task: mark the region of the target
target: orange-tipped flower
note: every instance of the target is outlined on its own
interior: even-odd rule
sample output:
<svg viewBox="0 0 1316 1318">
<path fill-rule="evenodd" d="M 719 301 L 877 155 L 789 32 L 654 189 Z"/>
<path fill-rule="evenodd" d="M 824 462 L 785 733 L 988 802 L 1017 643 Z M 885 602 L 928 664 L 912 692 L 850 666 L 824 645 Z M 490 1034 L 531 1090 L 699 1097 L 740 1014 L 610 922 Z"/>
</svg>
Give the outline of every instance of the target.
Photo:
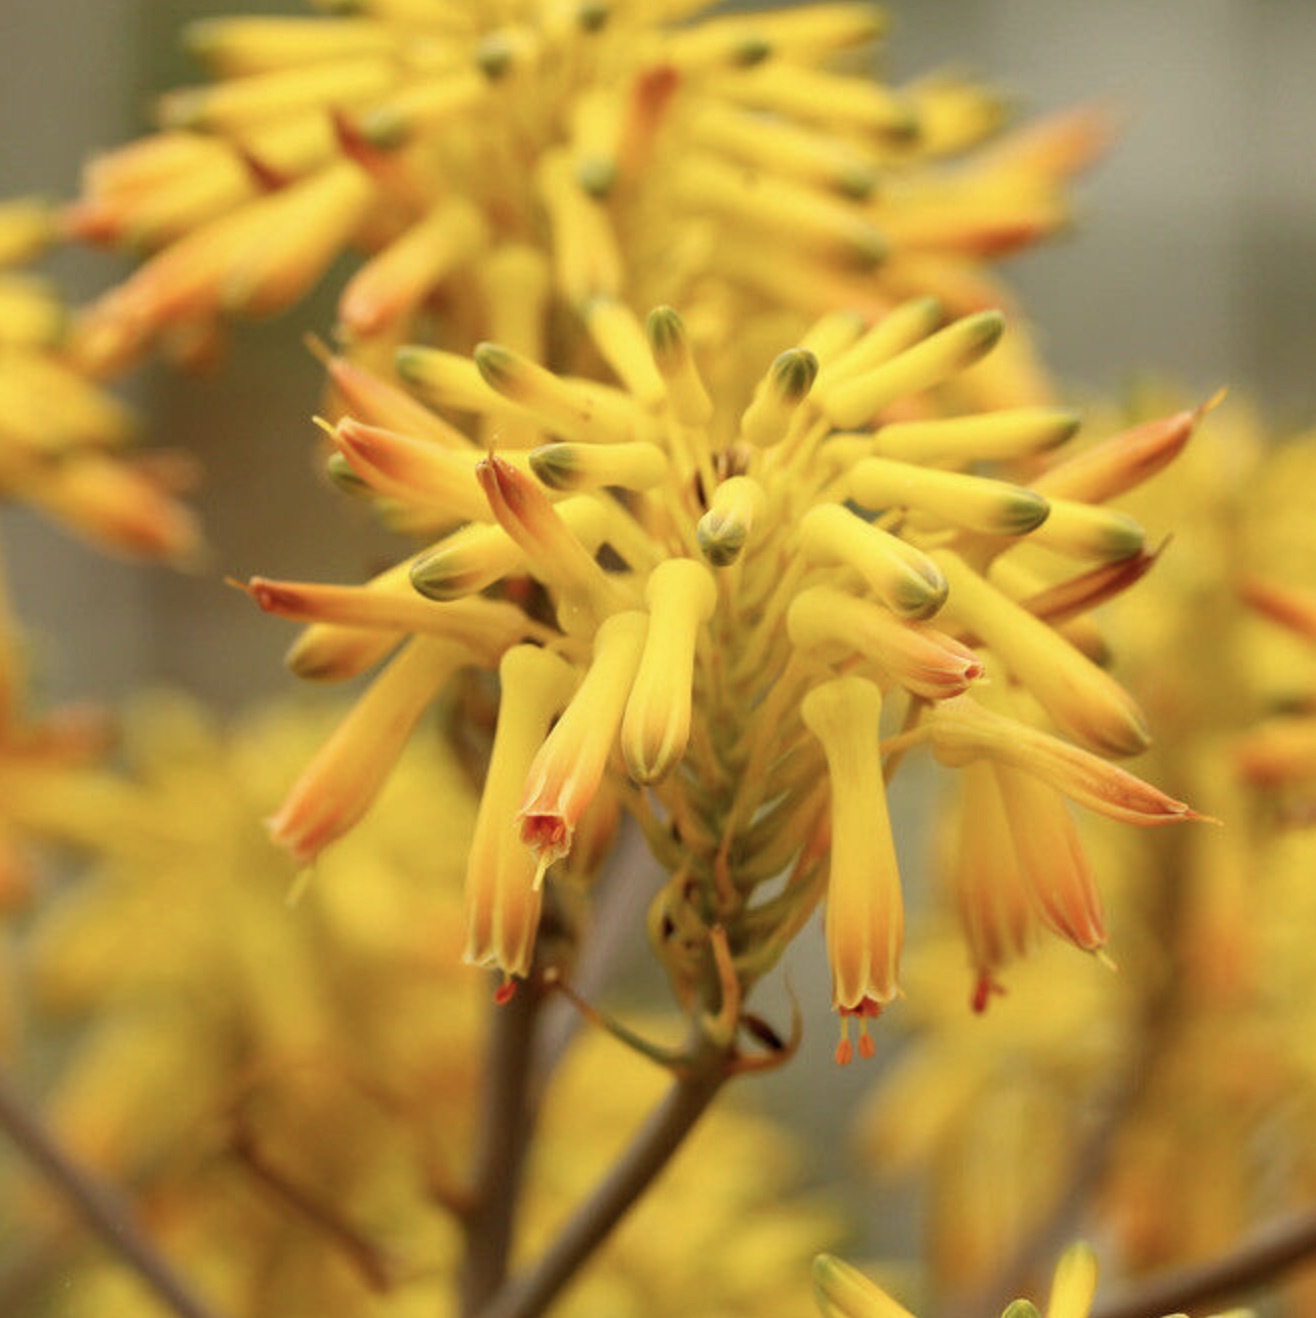
<svg viewBox="0 0 1316 1318">
<path fill-rule="evenodd" d="M 576 823 L 596 793 L 619 728 L 642 653 L 648 622 L 646 615 L 634 610 L 609 616 L 598 629 L 594 641 L 592 661 L 568 707 L 536 755 L 528 773 L 520 810 L 522 840 L 537 856 L 539 874 L 570 851 Z"/>
<path fill-rule="evenodd" d="M 846 677 L 822 684 L 809 692 L 802 705 L 802 716 L 826 754 L 831 791 L 831 838 L 827 900 L 826 936 L 833 977 L 833 1004 L 839 1009 L 858 1012 L 868 1000 L 884 1005 L 896 996 L 904 929 L 903 902 L 881 767 L 879 732 L 882 702 L 878 687 L 862 678 Z"/>
<path fill-rule="evenodd" d="M 568 663 L 544 649 L 519 645 L 506 652 L 499 669 L 503 690 L 493 747 L 468 858 L 465 897 L 467 937 L 465 958 L 474 964 L 495 966 L 508 976 L 524 976 L 529 972 L 542 900 L 541 886 L 542 870 L 534 853 L 522 843 L 517 813 L 530 767 L 552 722 L 570 700 L 576 674 Z"/>
</svg>

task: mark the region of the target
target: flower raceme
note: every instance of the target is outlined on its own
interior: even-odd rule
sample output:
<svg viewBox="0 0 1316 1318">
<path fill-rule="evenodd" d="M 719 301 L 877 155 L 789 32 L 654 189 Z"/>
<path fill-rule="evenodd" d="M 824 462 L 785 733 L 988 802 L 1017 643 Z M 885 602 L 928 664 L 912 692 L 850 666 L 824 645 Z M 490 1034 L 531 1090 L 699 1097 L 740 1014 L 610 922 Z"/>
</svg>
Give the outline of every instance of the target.
<svg viewBox="0 0 1316 1318">
<path fill-rule="evenodd" d="M 216 80 L 162 98 L 159 133 L 93 160 L 65 226 L 78 239 L 147 254 L 143 265 L 82 317 L 76 338 L 80 357 L 99 372 L 133 360 L 150 344 L 182 350 L 211 336 L 223 315 L 272 315 L 299 300 L 347 247 L 364 253 L 338 304 L 341 336 L 367 353 L 418 337 L 437 306 L 464 348 L 482 336 L 526 352 L 548 299 L 577 312 L 605 356 L 622 292 L 639 305 L 678 301 L 732 341 L 746 311 L 765 303 L 813 315 L 830 306 L 887 307 L 916 291 L 931 291 L 960 311 L 1001 301 L 984 262 L 1050 234 L 1067 220 L 1066 184 L 1108 137 L 1105 117 L 1088 110 L 1002 136 L 1002 99 L 972 84 L 941 78 L 894 89 L 832 67 L 882 34 L 883 14 L 866 3 L 837 3 L 701 18 L 703 0 L 517 0 L 494 7 L 443 0 L 401 5 L 361 0 L 323 16 L 214 18 L 191 28 L 189 45 Z M 1021 349 L 996 385 L 1030 391 L 1042 386 Z"/>
<path fill-rule="evenodd" d="M 306 862 L 364 813 L 421 707 L 455 671 L 501 668 L 502 698 L 467 881 L 468 957 L 515 977 L 532 973 L 540 906 L 574 860 L 578 829 L 595 803 L 619 801 L 635 817 L 671 878 L 655 898 L 650 927 L 680 992 L 699 992 L 721 938 L 743 990 L 764 973 L 823 900 L 836 1009 L 865 1020 L 898 995 L 903 898 L 884 784 L 908 749 L 927 744 L 943 764 L 994 772 L 1006 817 L 981 835 L 1013 854 L 996 868 L 1011 885 L 999 893 L 981 872 L 961 893 L 975 970 L 989 978 L 1043 927 L 1089 951 L 1105 941 L 1096 893 L 1064 801 L 1146 825 L 1195 818 L 1189 809 L 1110 761 L 1145 748 L 1147 729 L 1131 699 L 1082 647 L 1093 643 L 1089 609 L 1137 580 L 1151 562 L 1139 527 L 1105 503 L 1182 447 L 1193 413 L 1113 436 L 1068 459 L 1054 453 L 1077 429 L 1071 412 L 1035 406 L 947 416 L 957 378 L 994 349 L 1003 318 L 984 312 L 942 323 L 924 300 L 871 323 L 828 315 L 766 367 L 756 389 L 723 398 L 675 310 L 616 319 L 610 353 L 622 388 L 555 374 L 504 345 L 481 344 L 472 358 L 410 346 L 399 353 L 403 378 L 432 407 L 473 414 L 479 433 L 520 441 L 487 450 L 358 367 L 330 366 L 355 414 L 327 427 L 356 484 L 407 524 L 441 533 L 429 547 L 359 588 L 256 580 L 248 589 L 262 606 L 311 624 L 290 659 L 305 676 L 346 677 L 397 651 L 361 700 L 379 716 L 349 718 L 273 818 L 274 835 Z M 1072 880 L 1049 871 L 1043 852 L 1054 840 L 1072 860 Z M 1032 489 L 1011 477 L 1040 470 Z"/>
</svg>

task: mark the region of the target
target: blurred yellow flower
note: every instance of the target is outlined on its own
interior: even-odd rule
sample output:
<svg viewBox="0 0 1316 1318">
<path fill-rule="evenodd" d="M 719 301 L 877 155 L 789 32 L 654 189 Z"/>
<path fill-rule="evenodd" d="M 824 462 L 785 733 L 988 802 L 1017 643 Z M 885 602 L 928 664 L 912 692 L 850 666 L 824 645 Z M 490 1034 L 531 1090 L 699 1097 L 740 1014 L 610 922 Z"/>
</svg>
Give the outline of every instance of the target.
<svg viewBox="0 0 1316 1318">
<path fill-rule="evenodd" d="M 872 80 L 864 53 L 886 26 L 880 9 L 850 2 L 710 16 L 706 0 L 664 3 L 520 0 L 491 12 L 453 0 L 430 4 L 363 3 L 327 16 L 210 18 L 189 28 L 189 44 L 215 81 L 169 93 L 158 104 L 159 132 L 92 161 L 65 224 L 75 238 L 146 253 L 144 265 L 79 320 L 78 353 L 99 371 L 134 359 L 148 344 L 208 335 L 222 314 L 270 315 L 300 298 L 348 245 L 366 255 L 338 300 L 338 332 L 377 364 L 396 342 L 422 337 L 430 310 L 442 310 L 446 340 L 462 350 L 484 337 L 530 353 L 541 332 L 535 313 L 551 299 L 570 308 L 605 361 L 618 302 L 683 305 L 700 340 L 733 357 L 746 320 L 764 309 L 810 316 L 841 306 L 876 314 L 917 293 L 933 293 L 960 314 L 1004 300 L 984 264 L 1068 223 L 1067 182 L 1103 148 L 1111 130 L 1105 114 L 1086 109 L 1002 136 L 1002 98 L 966 80 L 939 76 L 896 89 Z M 1044 378 L 1018 335 L 989 387 L 1018 401 L 1045 394 Z"/>
<path fill-rule="evenodd" d="M 61 1028 L 70 1045 L 47 1087 L 47 1117 L 71 1150 L 92 1167 L 131 1188 L 135 1210 L 159 1244 L 227 1314 L 409 1315 L 445 1302 L 460 1268 L 462 1199 L 471 1176 L 487 998 L 483 976 L 460 965 L 463 842 L 474 824 L 475 797 L 454 754 L 436 744 L 408 750 L 370 821 L 323 859 L 313 892 L 289 905 L 293 865 L 268 843 L 260 824 L 288 771 L 324 728 L 324 713 L 279 709 L 223 735 L 186 701 L 159 697 L 139 706 L 127 726 L 132 791 L 147 808 L 124 821 L 113 858 L 48 903 L 24 950 L 37 1022 Z M 734 1105 L 712 1114 L 660 1188 L 619 1231 L 563 1307 L 563 1313 L 686 1314 L 695 1305 L 787 1315 L 804 1304 L 807 1257 L 836 1229 L 832 1209 L 791 1192 L 800 1161 L 788 1138 L 764 1119 Z M 550 1090 L 529 1175 L 518 1258 L 532 1258 L 626 1140 L 637 1109 L 658 1099 L 665 1073 L 597 1031 L 575 1040 Z M 7 1231 L 51 1264 L 43 1276 L 62 1313 L 154 1314 L 153 1303 L 111 1261 L 85 1247 L 39 1193 L 16 1193 Z M 432 846 L 435 810 L 446 820 L 449 846 Z"/>
<path fill-rule="evenodd" d="M 58 219 L 51 209 L 33 201 L 0 203 L 0 500 L 22 500 L 101 547 L 132 555 L 186 563 L 194 560 L 200 547 L 200 535 L 190 512 L 173 497 L 178 484 L 192 478 L 180 455 L 157 453 L 135 460 L 122 453 L 134 429 L 125 407 L 86 377 L 68 351 L 68 318 L 58 295 L 45 281 L 12 269 L 40 256 L 58 236 Z"/>
<path fill-rule="evenodd" d="M 835 1257 L 823 1254 L 815 1259 L 813 1270 L 815 1296 L 825 1318 L 912 1318 L 911 1314 L 885 1291 L 852 1266 Z M 1049 1297 L 1044 1311 L 1026 1299 L 1013 1300 L 1003 1311 L 1001 1318 L 1089 1318 L 1096 1292 L 1098 1268 L 1096 1255 L 1088 1244 L 1078 1243 L 1068 1247 L 1057 1262 L 1052 1279 Z M 1231 1311 L 1240 1315 L 1247 1311 Z"/>
</svg>

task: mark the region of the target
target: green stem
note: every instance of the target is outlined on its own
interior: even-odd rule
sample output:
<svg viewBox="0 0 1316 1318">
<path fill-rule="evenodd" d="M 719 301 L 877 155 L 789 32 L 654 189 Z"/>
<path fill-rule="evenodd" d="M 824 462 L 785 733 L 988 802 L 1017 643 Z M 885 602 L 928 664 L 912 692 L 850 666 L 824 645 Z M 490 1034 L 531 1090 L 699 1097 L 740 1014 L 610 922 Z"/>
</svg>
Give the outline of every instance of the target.
<svg viewBox="0 0 1316 1318">
<path fill-rule="evenodd" d="M 0 1126 L 31 1164 L 38 1169 L 88 1226 L 155 1294 L 179 1318 L 216 1318 L 215 1312 L 201 1301 L 134 1222 L 127 1205 L 119 1195 L 81 1170 L 37 1116 L 30 1111 L 4 1074 L 0 1072 Z"/>
<path fill-rule="evenodd" d="M 661 1173 L 706 1110 L 728 1076 L 727 1054 L 705 1046 L 678 1078 L 622 1156 L 569 1221 L 541 1259 L 524 1274 L 512 1280 L 481 1313 L 480 1318 L 538 1318 Z"/>
<path fill-rule="evenodd" d="M 1220 1259 L 1179 1269 L 1131 1286 L 1111 1298 L 1101 1300 L 1094 1306 L 1090 1318 L 1151 1318 L 1164 1314 L 1196 1311 L 1233 1302 L 1247 1292 L 1274 1281 L 1282 1272 L 1316 1257 L 1316 1209 L 1308 1208 L 1257 1232 L 1233 1252 Z"/>
</svg>

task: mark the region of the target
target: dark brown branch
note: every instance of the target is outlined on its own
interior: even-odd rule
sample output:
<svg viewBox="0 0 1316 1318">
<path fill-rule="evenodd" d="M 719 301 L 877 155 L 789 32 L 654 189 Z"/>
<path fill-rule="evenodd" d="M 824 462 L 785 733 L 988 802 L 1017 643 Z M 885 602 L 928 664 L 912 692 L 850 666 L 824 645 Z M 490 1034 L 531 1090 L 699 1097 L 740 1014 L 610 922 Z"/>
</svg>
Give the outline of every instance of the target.
<svg viewBox="0 0 1316 1318">
<path fill-rule="evenodd" d="M 481 1318 L 538 1318 L 661 1173 L 715 1097 L 729 1073 L 729 1057 L 706 1046 L 676 1081 L 622 1156 L 569 1221 L 541 1259 L 524 1274 L 512 1280 L 482 1312 Z"/>
<path fill-rule="evenodd" d="M 231 1142 L 230 1148 L 242 1165 L 259 1183 L 297 1213 L 319 1232 L 329 1238 L 353 1264 L 368 1287 L 379 1294 L 387 1293 L 393 1283 L 392 1271 L 384 1252 L 333 1209 L 274 1165 L 258 1147 L 251 1133 L 239 1126 Z"/>
<path fill-rule="evenodd" d="M 1177 1312 L 1196 1313 L 1236 1302 L 1249 1292 L 1274 1282 L 1286 1271 L 1316 1258 L 1316 1209 L 1309 1208 L 1259 1230 L 1235 1251 L 1219 1259 L 1173 1271 L 1127 1287 L 1108 1298 L 1100 1299 L 1093 1307 L 1091 1318 L 1152 1318 Z"/>
<path fill-rule="evenodd" d="M 4 1074 L 0 1072 L 0 1126 L 26 1158 L 109 1249 L 137 1274 L 162 1303 L 180 1318 L 218 1318 L 197 1295 L 137 1225 L 126 1202 L 120 1195 L 82 1170 L 34 1112 L 30 1111 Z"/>
<path fill-rule="evenodd" d="M 534 1090 L 535 1038 L 544 998 L 544 987 L 534 978 L 520 982 L 510 1000 L 493 1005 L 481 1115 L 480 1141 L 469 1208 L 461 1217 L 467 1245 L 461 1283 L 462 1313 L 476 1315 L 505 1282 L 525 1160 L 533 1132 L 537 1096 Z"/>
</svg>

